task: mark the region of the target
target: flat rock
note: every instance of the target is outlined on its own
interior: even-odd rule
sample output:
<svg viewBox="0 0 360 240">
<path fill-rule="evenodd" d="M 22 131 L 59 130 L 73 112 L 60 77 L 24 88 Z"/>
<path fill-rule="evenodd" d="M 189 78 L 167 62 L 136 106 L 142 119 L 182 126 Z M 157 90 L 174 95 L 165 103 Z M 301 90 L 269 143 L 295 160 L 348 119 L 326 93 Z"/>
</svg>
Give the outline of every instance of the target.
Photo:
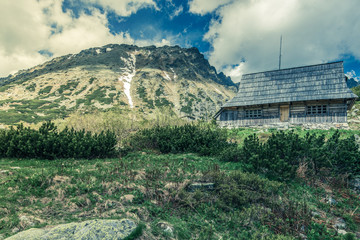
<svg viewBox="0 0 360 240">
<path fill-rule="evenodd" d="M 137 225 L 134 221 L 127 219 L 120 220 L 91 220 L 78 223 L 72 223 L 59 225 L 51 228 L 37 229 L 31 229 L 22 232 L 10 237 L 6 240 L 21 240 L 25 239 L 30 240 L 99 240 L 103 239 L 112 240 L 119 240 L 123 239 L 127 237 L 136 229 Z"/>
</svg>

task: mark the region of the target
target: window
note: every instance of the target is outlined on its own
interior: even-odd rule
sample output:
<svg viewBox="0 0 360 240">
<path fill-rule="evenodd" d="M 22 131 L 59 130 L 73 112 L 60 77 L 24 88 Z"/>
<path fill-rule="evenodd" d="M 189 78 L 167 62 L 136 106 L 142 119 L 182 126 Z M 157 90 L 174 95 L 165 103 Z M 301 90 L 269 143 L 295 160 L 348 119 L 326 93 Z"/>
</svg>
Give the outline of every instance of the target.
<svg viewBox="0 0 360 240">
<path fill-rule="evenodd" d="M 224 121 L 229 121 L 236 120 L 237 118 L 237 112 L 233 111 L 225 111 L 227 112 L 223 112 L 221 115 L 221 120 Z"/>
<path fill-rule="evenodd" d="M 327 113 L 327 105 L 316 105 L 314 106 L 307 106 L 307 114 L 310 115 L 322 115 Z"/>
<path fill-rule="evenodd" d="M 245 110 L 245 118 L 258 118 L 262 117 L 262 111 L 261 109 L 257 109 L 255 110 Z"/>
</svg>

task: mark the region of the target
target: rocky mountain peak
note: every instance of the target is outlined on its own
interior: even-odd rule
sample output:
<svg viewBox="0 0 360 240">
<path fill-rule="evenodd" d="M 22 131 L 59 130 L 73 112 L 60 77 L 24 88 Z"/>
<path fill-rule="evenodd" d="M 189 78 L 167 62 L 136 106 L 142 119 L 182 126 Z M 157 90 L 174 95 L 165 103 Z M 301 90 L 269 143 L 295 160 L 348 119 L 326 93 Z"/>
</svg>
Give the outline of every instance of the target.
<svg viewBox="0 0 360 240">
<path fill-rule="evenodd" d="M 83 50 L 76 54 L 71 54 L 55 58 L 45 63 L 26 70 L 20 71 L 16 74 L 0 80 L 0 109 L 18 117 L 19 108 L 29 109 L 30 121 L 37 121 L 57 117 L 64 117 L 67 113 L 78 110 L 87 111 L 94 109 L 110 109 L 117 106 L 133 108 L 145 113 L 151 113 L 155 108 L 170 107 L 177 115 L 193 118 L 203 118 L 212 114 L 223 103 L 235 94 L 236 88 L 234 83 L 222 73 L 218 74 L 215 68 L 211 66 L 197 48 L 182 48 L 178 46 L 169 46 L 157 47 L 153 46 L 141 47 L 123 44 L 109 44 L 102 47 L 96 47 Z M 38 107 L 35 111 L 32 106 L 36 100 Z M 50 109 L 58 114 L 49 114 Z M 14 121 L 18 118 L 14 117 Z"/>
</svg>

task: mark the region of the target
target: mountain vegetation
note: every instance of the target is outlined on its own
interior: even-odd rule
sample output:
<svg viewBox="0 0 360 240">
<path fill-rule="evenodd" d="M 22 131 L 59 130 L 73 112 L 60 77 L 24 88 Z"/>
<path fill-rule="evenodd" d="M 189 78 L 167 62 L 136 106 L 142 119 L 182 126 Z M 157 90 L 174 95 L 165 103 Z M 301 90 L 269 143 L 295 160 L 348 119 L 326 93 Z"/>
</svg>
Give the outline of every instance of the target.
<svg viewBox="0 0 360 240">
<path fill-rule="evenodd" d="M 202 122 L 196 124 L 158 125 L 130 132 L 117 146 L 117 158 L 95 159 L 74 155 L 75 159 L 64 159 L 52 156 L 53 160 L 44 160 L 44 155 L 23 155 L 16 158 L 1 158 L 0 163 L 1 184 L 0 191 L 7 193 L 0 196 L 0 235 L 8 236 L 25 229 L 97 218 L 110 219 L 130 218 L 144 226 L 143 233 L 138 239 L 333 239 L 355 239 L 360 230 L 360 216 L 357 210 L 360 203 L 357 192 L 349 187 L 359 174 L 359 146 L 354 135 L 359 131 L 347 130 L 316 130 L 306 131 L 296 128 L 288 131 L 245 129 L 219 129 L 216 125 Z M 33 134 L 47 135 L 51 132 L 53 138 L 61 140 L 63 131 L 58 129 L 51 123 L 45 123 L 36 131 L 21 127 L 3 132 L 28 132 L 32 134 L 21 134 L 22 140 L 9 145 L 22 147 Z M 101 146 L 113 149 L 114 143 L 112 139 Z M 77 148 L 88 146 L 89 141 L 80 142 Z M 88 139 L 96 138 L 96 134 L 87 131 Z M 109 127 L 104 126 L 99 132 Z M 69 132 L 77 133 L 75 129 Z"/>
<path fill-rule="evenodd" d="M 75 54 L 55 58 L 50 61 L 27 70 L 21 71 L 13 75 L 0 79 L 0 124 L 9 125 L 20 122 L 33 123 L 65 117 L 74 112 L 89 113 L 96 111 L 111 111 L 116 108 L 127 109 L 142 113 L 145 117 L 160 108 L 170 108 L 177 116 L 193 119 L 208 118 L 227 100 L 234 96 L 236 87 L 229 77 L 216 71 L 196 48 L 164 47 L 140 47 L 129 45 L 119 45 L 111 44 L 103 47 L 87 49 Z"/>
</svg>

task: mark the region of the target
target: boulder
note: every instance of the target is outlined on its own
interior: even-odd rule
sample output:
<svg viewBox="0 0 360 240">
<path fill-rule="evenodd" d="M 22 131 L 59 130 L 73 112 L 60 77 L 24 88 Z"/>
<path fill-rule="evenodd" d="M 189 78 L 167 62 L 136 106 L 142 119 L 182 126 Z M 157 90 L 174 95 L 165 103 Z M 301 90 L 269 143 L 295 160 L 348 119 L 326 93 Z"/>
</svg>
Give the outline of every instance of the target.
<svg viewBox="0 0 360 240">
<path fill-rule="evenodd" d="M 354 177 L 350 182 L 350 188 L 356 192 L 356 193 L 360 194 L 360 175 L 358 175 Z"/>
<path fill-rule="evenodd" d="M 344 229 L 346 228 L 346 224 L 344 219 L 340 218 L 336 218 L 338 219 L 335 219 L 334 226 L 335 229 Z"/>
<path fill-rule="evenodd" d="M 98 240 L 105 239 L 110 240 L 114 239 L 119 240 L 123 239 L 127 237 L 137 228 L 137 224 L 133 221 L 128 219 L 124 219 L 120 220 L 91 220 L 78 223 L 61 224 L 51 228 L 35 229 L 31 229 L 21 232 L 6 239 L 8 240 L 21 240 L 25 239 L 29 240 L 44 239 L 58 240 L 62 239 L 73 240 L 81 240 L 79 239 L 88 240 Z"/>
</svg>

